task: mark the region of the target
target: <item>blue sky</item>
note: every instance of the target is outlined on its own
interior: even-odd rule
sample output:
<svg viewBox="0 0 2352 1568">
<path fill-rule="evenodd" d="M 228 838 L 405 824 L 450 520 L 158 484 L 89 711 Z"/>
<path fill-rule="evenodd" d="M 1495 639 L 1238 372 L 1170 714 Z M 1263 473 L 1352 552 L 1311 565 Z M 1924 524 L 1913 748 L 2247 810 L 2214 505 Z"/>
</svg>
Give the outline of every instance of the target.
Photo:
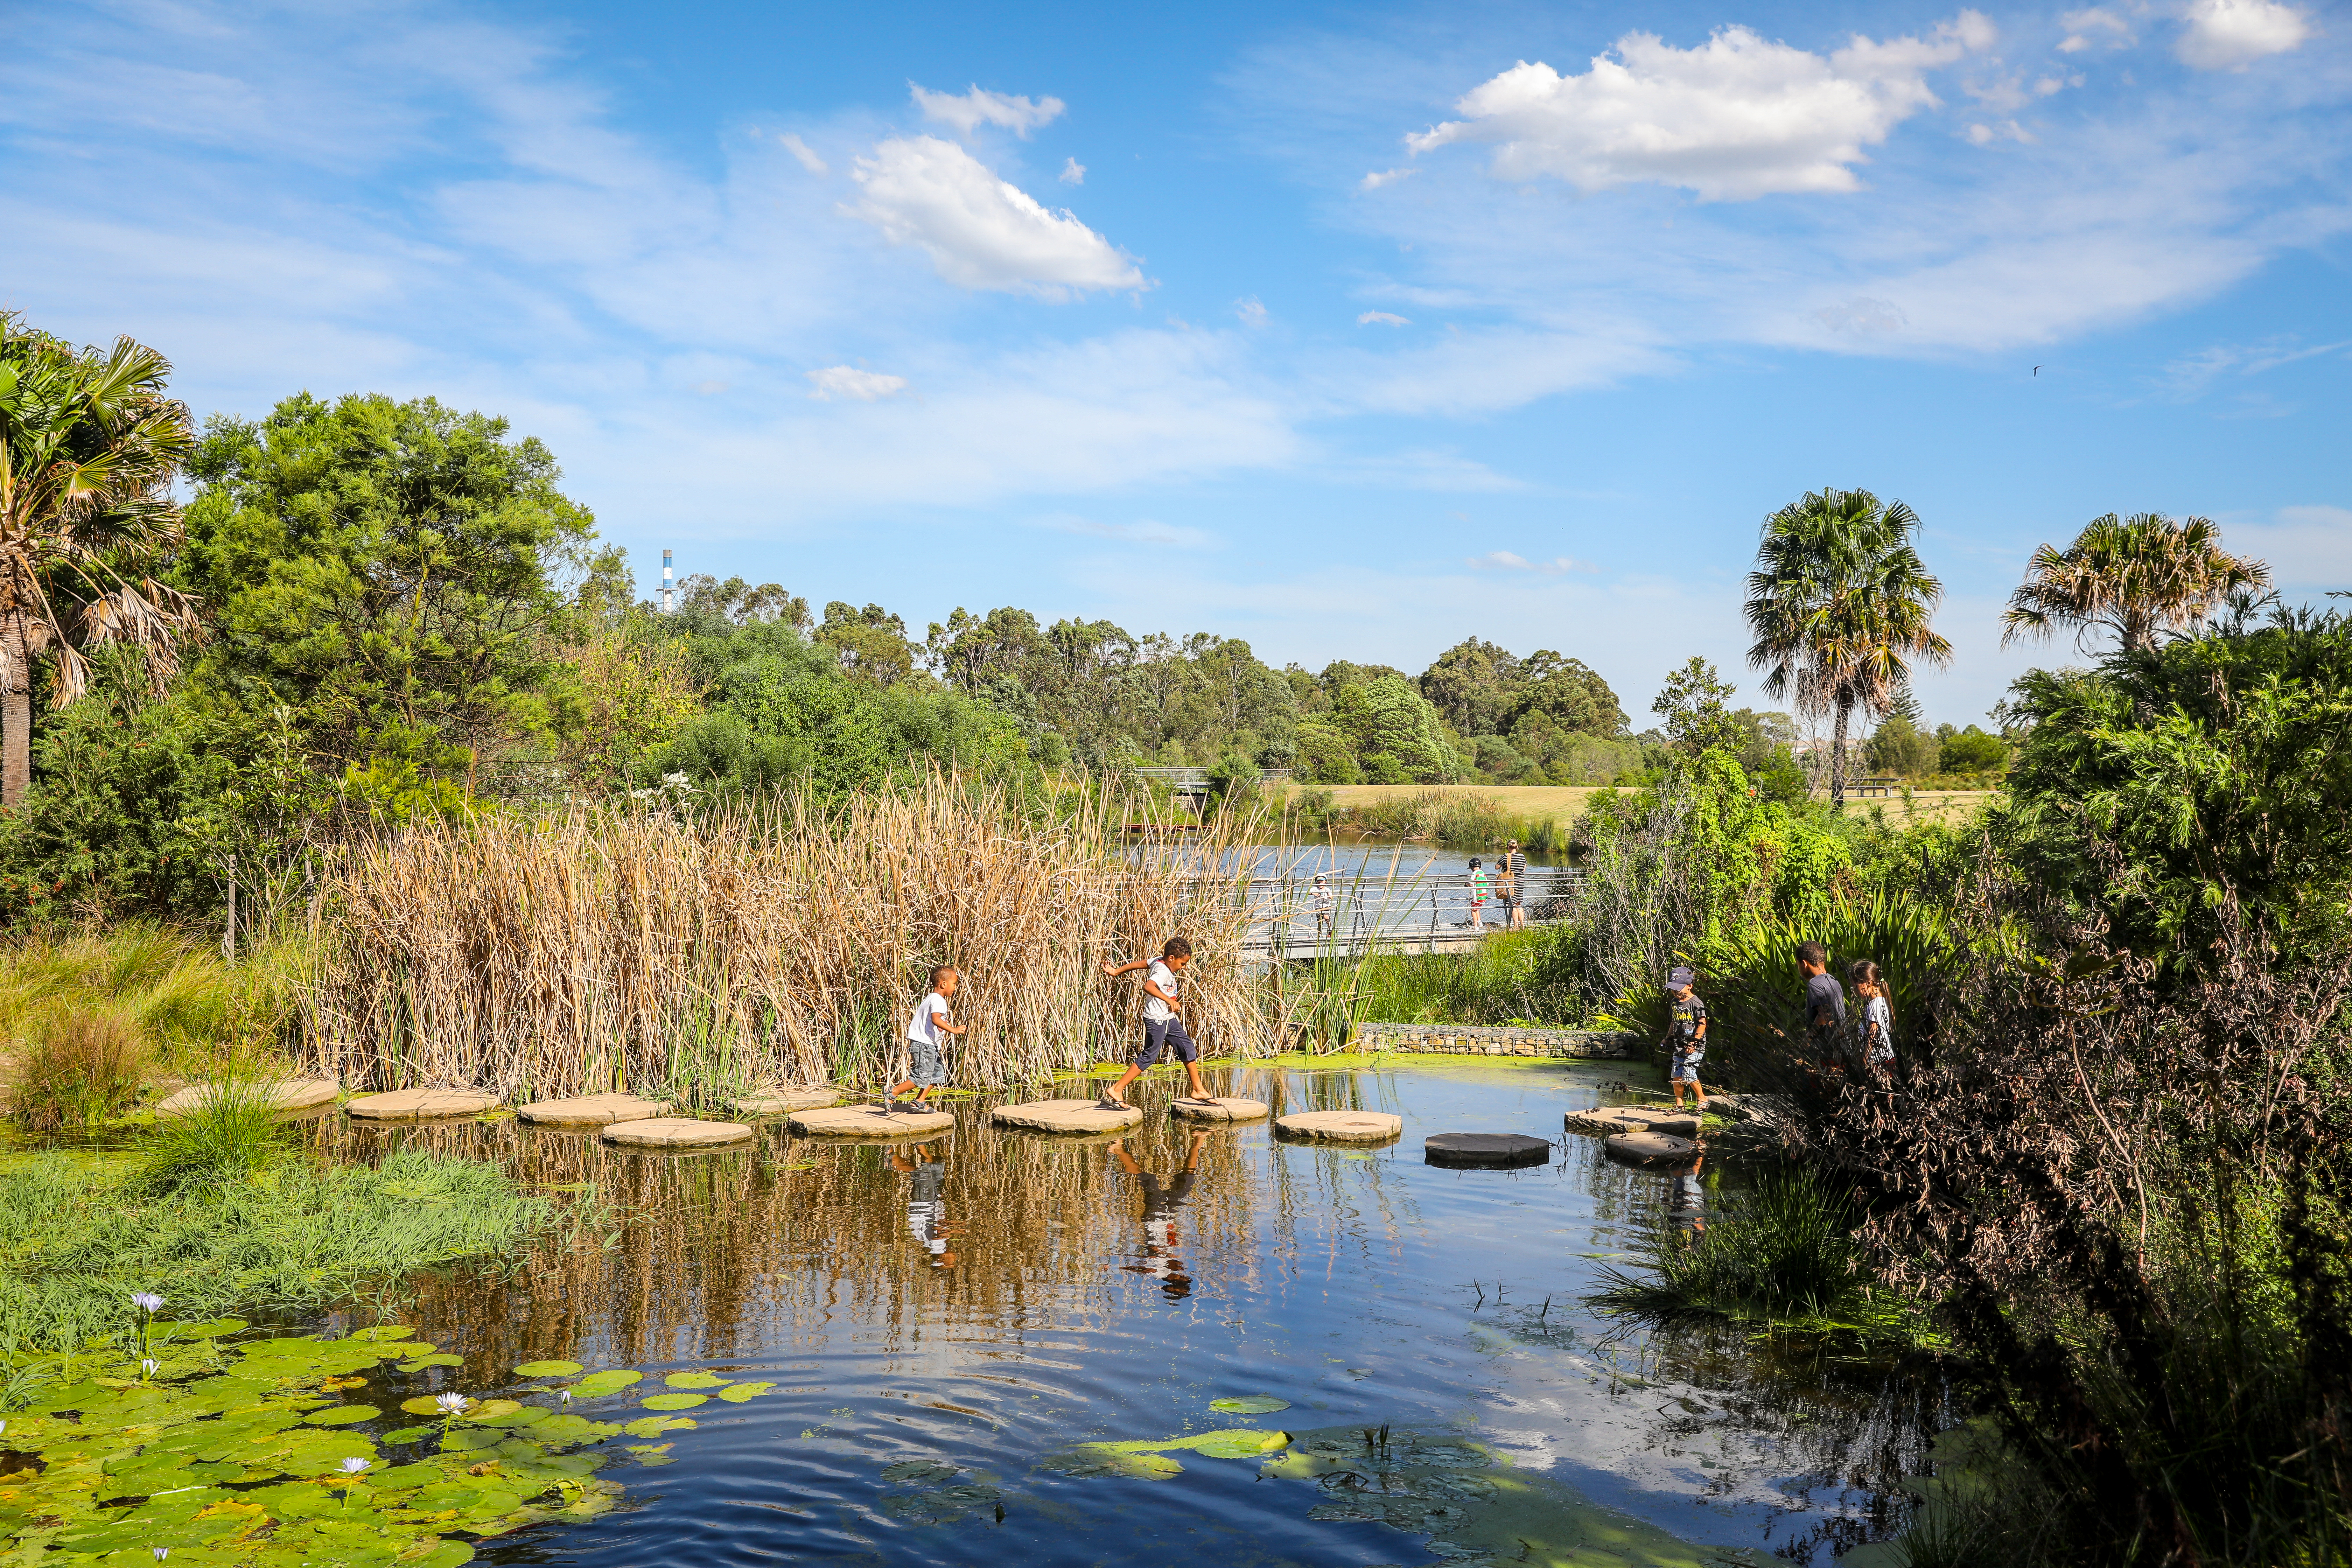
<svg viewBox="0 0 2352 1568">
<path fill-rule="evenodd" d="M 1670 666 L 1704 652 L 1743 682 L 1738 590 L 1763 514 L 1811 488 L 1865 486 L 1917 510 L 1958 658 L 1920 688 L 1931 720 L 1975 721 L 2033 654 L 1999 647 L 1997 612 L 2032 549 L 2107 510 L 2210 514 L 2303 598 L 2352 580 L 2352 13 L 2339 1 L 2169 0 L 2040 9 L 1703 4 L 1192 7 L 1160 19 L 1087 8 L 95 4 L 16 15 L 0 75 L 0 303 L 85 341 L 130 332 L 166 352 L 194 409 L 255 415 L 295 389 L 423 395 L 500 413 L 557 450 L 572 490 L 651 581 L 659 560 L 900 611 L 917 630 L 960 604 L 1245 637 L 1270 660 L 1423 662 L 1465 635 L 1584 658 L 1641 713 Z"/>
</svg>

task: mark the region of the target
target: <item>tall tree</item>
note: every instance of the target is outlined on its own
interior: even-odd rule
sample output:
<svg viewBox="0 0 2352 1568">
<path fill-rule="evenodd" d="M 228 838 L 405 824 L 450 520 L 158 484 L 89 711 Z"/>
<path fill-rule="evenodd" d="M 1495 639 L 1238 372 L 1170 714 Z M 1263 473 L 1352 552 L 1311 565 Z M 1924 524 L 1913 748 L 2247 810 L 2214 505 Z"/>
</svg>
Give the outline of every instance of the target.
<svg viewBox="0 0 2352 1568">
<path fill-rule="evenodd" d="M 2021 638 L 2046 638 L 2061 626 L 2072 626 L 2080 639 L 2099 629 L 2114 630 L 2126 652 L 2152 648 L 2158 631 L 2198 626 L 2223 597 L 2235 591 L 2267 587 L 2271 575 L 2264 562 L 2231 555 L 2221 549 L 2220 531 L 2209 519 L 2193 516 L 2181 524 L 2158 512 L 2121 518 L 2112 513 L 2095 520 L 2063 551 L 2045 543 L 2034 552 L 2026 581 L 2015 590 L 2004 616 L 2004 645 Z"/>
<path fill-rule="evenodd" d="M 1651 710 L 1664 720 L 1668 741 L 1693 756 L 1710 748 L 1738 749 L 1748 738 L 1748 728 L 1727 707 L 1728 699 L 1736 693 L 1736 686 L 1721 678 L 1716 667 L 1701 656 L 1694 655 L 1682 666 L 1670 673 Z"/>
<path fill-rule="evenodd" d="M 123 336 L 110 352 L 79 350 L 0 312 L 0 807 L 16 808 L 29 784 L 33 662 L 46 653 L 53 658 L 52 706 L 83 696 L 90 680 L 87 649 L 115 643 L 134 649 L 149 680 L 158 690 L 176 668 L 177 647 L 197 628 L 194 602 L 147 575 L 179 542 L 183 517 L 168 488 L 189 453 L 193 439 L 186 408 L 165 394 L 171 365 L 161 354 Z"/>
<path fill-rule="evenodd" d="M 1868 715 L 1885 711 L 1908 682 L 1914 662 L 1939 665 L 1949 661 L 1950 646 L 1930 625 L 1942 586 L 1926 569 L 1911 542 L 1920 520 L 1903 501 L 1883 503 L 1870 491 L 1823 489 L 1772 513 L 1764 522 L 1757 564 L 1748 578 L 1745 614 L 1754 640 L 1748 656 L 1751 666 L 1764 670 L 1763 689 L 1772 699 L 1792 698 L 1801 711 L 1833 717 L 1831 799 L 1843 805 L 1847 733 L 1855 709 Z"/>
</svg>

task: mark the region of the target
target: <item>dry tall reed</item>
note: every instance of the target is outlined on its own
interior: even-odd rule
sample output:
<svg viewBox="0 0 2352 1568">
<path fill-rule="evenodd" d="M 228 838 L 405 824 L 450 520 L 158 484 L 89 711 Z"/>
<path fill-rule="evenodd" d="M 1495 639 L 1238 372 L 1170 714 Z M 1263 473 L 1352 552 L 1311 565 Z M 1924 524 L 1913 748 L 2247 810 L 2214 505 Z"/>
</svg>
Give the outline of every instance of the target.
<svg viewBox="0 0 2352 1568">
<path fill-rule="evenodd" d="M 1146 954 L 1179 932 L 1195 945 L 1187 1020 L 1205 1050 L 1250 1055 L 1273 1047 L 1259 989 L 1238 963 L 1246 915 L 1234 886 L 1196 875 L 1196 868 L 1244 862 L 1222 843 L 1132 850 L 1120 841 L 1117 802 L 1097 802 L 1039 822 L 993 787 L 939 776 L 904 793 L 865 798 L 832 819 L 801 807 L 688 822 L 642 810 L 581 808 L 546 820 L 496 816 L 467 824 L 426 826 L 354 850 L 321 907 L 319 974 L 307 997 L 306 1064 L 360 1087 L 461 1083 L 539 1097 L 632 1089 L 709 1105 L 759 1083 L 877 1080 L 903 1063 L 902 1026 L 937 963 L 956 964 L 964 978 L 953 1012 L 971 1029 L 949 1053 L 956 1082 L 975 1087 L 1037 1080 L 1117 1052 L 1133 1028 L 1139 987 L 1102 978 L 1099 961 Z"/>
</svg>

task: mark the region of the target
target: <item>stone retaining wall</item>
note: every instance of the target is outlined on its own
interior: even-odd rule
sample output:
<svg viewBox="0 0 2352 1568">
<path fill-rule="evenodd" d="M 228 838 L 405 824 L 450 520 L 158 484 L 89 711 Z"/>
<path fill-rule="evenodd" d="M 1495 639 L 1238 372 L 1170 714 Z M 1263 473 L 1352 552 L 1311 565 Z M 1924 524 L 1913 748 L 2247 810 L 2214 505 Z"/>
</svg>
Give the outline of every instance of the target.
<svg viewBox="0 0 2352 1568">
<path fill-rule="evenodd" d="M 1447 1025 L 1360 1024 L 1355 1027 L 1349 1048 L 1358 1051 L 1496 1056 L 1499 1057 L 1633 1059 L 1643 1056 L 1643 1038 L 1636 1034 L 1612 1031 Z"/>
</svg>

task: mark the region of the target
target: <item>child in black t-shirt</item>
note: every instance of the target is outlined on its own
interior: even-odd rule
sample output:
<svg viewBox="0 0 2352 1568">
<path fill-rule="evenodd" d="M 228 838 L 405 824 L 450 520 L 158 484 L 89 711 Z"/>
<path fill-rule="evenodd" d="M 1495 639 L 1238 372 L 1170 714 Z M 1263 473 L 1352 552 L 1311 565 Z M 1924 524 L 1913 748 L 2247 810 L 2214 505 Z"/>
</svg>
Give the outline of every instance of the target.
<svg viewBox="0 0 2352 1568">
<path fill-rule="evenodd" d="M 1672 969 L 1669 979 L 1670 1022 L 1664 1044 L 1672 1053 L 1670 1080 L 1677 1110 L 1683 1106 L 1685 1082 L 1696 1093 L 1696 1108 L 1704 1113 L 1708 1102 L 1699 1074 L 1705 1055 L 1707 1017 L 1706 1004 L 1695 994 L 1693 971 L 1685 966 Z"/>
</svg>

